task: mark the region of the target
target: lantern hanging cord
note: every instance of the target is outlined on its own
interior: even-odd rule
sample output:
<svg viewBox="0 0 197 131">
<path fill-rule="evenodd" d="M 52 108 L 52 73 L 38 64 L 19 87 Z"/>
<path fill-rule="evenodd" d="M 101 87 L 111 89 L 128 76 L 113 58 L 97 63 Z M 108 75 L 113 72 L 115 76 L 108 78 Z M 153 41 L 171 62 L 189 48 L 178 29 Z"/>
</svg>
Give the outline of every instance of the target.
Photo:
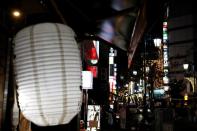
<svg viewBox="0 0 197 131">
<path fill-rule="evenodd" d="M 50 0 L 50 1 L 52 5 L 55 10 L 55 11 L 60 18 L 63 23 L 63 24 L 67 24 L 66 19 L 65 21 L 64 17 L 58 8 L 58 7 L 55 1 L 54 0 Z"/>
</svg>

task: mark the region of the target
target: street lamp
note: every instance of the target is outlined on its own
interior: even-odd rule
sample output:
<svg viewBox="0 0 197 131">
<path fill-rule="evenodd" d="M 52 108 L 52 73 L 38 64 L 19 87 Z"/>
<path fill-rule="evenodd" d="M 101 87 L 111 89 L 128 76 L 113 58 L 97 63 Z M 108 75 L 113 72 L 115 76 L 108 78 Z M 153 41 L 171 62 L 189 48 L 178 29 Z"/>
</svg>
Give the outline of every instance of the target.
<svg viewBox="0 0 197 131">
<path fill-rule="evenodd" d="M 137 75 L 137 71 L 134 70 L 133 73 L 134 77 L 135 76 Z"/>
<path fill-rule="evenodd" d="M 188 63 L 184 63 L 183 65 L 183 69 L 187 71 L 189 67 L 189 64 Z"/>
<path fill-rule="evenodd" d="M 22 19 L 23 15 L 23 12 L 21 10 L 17 9 L 13 9 L 11 12 L 11 17 L 15 19 L 16 20 Z"/>
<path fill-rule="evenodd" d="M 21 15 L 20 11 L 16 10 L 15 9 L 12 13 L 13 16 L 17 18 L 21 16 Z"/>
<path fill-rule="evenodd" d="M 160 47 L 161 45 L 162 40 L 160 38 L 156 38 L 154 39 L 153 39 L 155 47 Z"/>
</svg>

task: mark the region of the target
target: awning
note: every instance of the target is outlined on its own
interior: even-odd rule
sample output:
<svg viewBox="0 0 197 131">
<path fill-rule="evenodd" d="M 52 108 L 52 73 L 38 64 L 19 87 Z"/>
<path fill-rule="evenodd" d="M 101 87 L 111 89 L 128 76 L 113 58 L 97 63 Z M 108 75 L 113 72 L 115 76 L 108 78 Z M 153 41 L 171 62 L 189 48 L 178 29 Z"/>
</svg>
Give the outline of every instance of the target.
<svg viewBox="0 0 197 131">
<path fill-rule="evenodd" d="M 144 33 L 147 26 L 147 0 L 144 0 L 143 6 L 141 8 L 138 13 L 137 19 L 134 26 L 133 32 L 131 36 L 131 41 L 128 48 L 128 67 L 129 69 L 132 63 L 132 60 L 134 56 L 136 49 Z"/>
</svg>

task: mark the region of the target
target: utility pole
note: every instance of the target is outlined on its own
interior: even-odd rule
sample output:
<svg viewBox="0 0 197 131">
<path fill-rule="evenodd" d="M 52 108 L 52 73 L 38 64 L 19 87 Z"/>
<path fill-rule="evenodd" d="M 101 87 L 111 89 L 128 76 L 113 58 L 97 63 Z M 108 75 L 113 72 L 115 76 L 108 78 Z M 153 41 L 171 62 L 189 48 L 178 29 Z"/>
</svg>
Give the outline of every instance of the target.
<svg viewBox="0 0 197 131">
<path fill-rule="evenodd" d="M 147 45 L 146 41 L 146 37 L 145 40 L 144 50 L 143 57 L 143 75 L 144 83 L 143 81 L 144 85 L 144 90 L 143 103 L 144 110 L 143 111 L 147 110 L 146 109 L 146 98 L 147 88 L 146 90 L 147 85 L 146 74 L 146 54 L 147 56 L 146 47 L 146 43 Z"/>
</svg>

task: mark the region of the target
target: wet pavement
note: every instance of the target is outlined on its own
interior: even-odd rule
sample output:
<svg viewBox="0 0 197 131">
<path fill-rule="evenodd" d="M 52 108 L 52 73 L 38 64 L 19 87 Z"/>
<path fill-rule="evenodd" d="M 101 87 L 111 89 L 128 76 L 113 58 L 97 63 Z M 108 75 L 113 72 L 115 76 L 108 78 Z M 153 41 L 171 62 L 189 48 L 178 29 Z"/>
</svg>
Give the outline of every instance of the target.
<svg viewBox="0 0 197 131">
<path fill-rule="evenodd" d="M 189 119 L 188 115 L 184 117 L 173 117 L 173 113 L 171 109 L 166 109 L 166 108 L 164 109 L 158 109 L 151 113 L 149 113 L 153 115 L 147 116 L 147 118 L 146 119 L 142 118 L 144 117 L 142 113 L 127 112 L 127 121 L 126 128 L 125 130 L 121 130 L 117 124 L 119 124 L 120 123 L 116 123 L 116 127 L 115 128 L 111 128 L 100 130 L 103 131 L 197 131 L 197 121 L 195 122 L 190 119 Z"/>
</svg>

